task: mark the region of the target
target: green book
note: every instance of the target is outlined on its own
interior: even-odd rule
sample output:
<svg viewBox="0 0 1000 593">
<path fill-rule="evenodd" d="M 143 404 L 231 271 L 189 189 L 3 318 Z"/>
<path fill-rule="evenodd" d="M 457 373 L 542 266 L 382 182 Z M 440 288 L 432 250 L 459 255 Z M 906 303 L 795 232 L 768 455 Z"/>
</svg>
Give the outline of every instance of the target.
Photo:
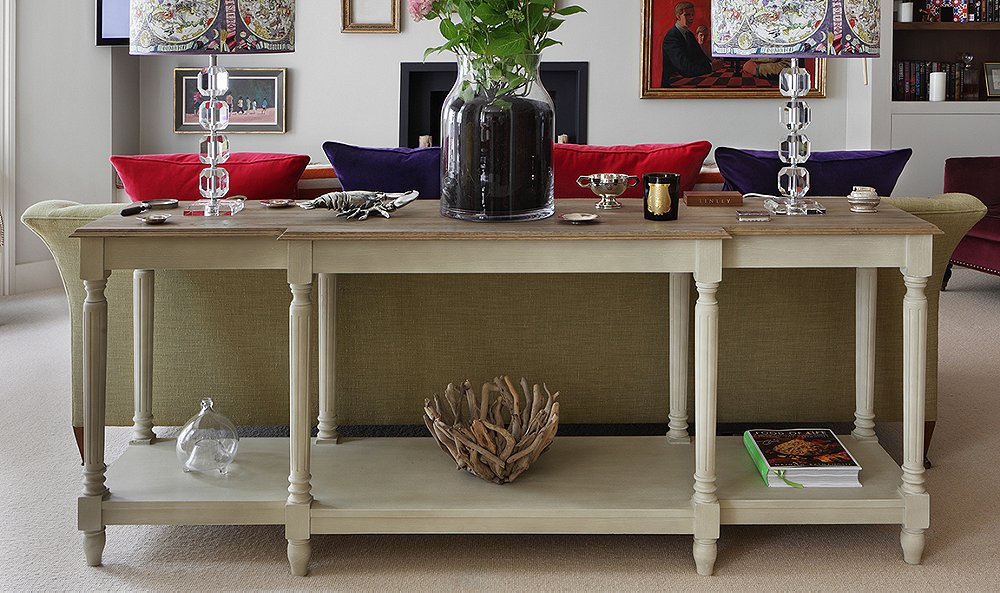
<svg viewBox="0 0 1000 593">
<path fill-rule="evenodd" d="M 860 487 L 859 474 L 861 467 L 836 435 L 830 429 L 809 428 L 781 430 L 750 430 L 745 432 L 743 439 L 745 447 L 767 486 L 772 487 Z"/>
</svg>

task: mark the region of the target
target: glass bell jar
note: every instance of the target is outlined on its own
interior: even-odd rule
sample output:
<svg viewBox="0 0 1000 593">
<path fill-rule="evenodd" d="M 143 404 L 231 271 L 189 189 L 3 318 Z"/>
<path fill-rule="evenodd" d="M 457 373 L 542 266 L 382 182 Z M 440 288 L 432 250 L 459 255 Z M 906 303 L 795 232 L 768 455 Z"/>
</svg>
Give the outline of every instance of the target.
<svg viewBox="0 0 1000 593">
<path fill-rule="evenodd" d="M 176 441 L 176 454 L 185 472 L 218 472 L 226 474 L 237 453 L 239 438 L 235 427 L 229 419 L 214 410 L 212 398 L 201 399 L 201 411 L 184 425 Z"/>
</svg>

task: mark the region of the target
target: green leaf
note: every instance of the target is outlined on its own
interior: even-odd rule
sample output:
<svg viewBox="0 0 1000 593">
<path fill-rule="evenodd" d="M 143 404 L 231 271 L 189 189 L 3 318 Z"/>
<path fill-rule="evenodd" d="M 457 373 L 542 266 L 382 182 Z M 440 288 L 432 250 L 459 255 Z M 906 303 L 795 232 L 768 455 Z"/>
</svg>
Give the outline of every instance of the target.
<svg viewBox="0 0 1000 593">
<path fill-rule="evenodd" d="M 539 52 L 544 49 L 556 45 L 561 45 L 562 42 L 554 40 L 550 38 L 546 38 L 539 44 L 538 51 Z"/>
<path fill-rule="evenodd" d="M 497 11 L 492 7 L 487 4 L 479 4 L 474 11 L 475 16 L 481 20 L 485 24 L 489 26 L 494 26 L 499 25 L 506 20 L 503 14 Z"/>
<path fill-rule="evenodd" d="M 502 37 L 491 40 L 486 46 L 486 52 L 492 55 L 501 56 L 511 56 L 523 53 L 526 53 L 525 39 L 515 36 Z"/>
<path fill-rule="evenodd" d="M 473 19 L 473 9 L 470 3 L 466 0 L 460 3 L 458 12 L 461 19 L 464 23 L 470 23 Z"/>
<path fill-rule="evenodd" d="M 458 29 L 456 25 L 451 21 L 446 19 L 442 19 L 440 23 L 440 32 L 446 39 L 451 40 L 458 36 Z"/>
<path fill-rule="evenodd" d="M 549 32 L 553 31 L 560 27 L 565 20 L 554 18 L 548 20 L 545 31 Z"/>
<path fill-rule="evenodd" d="M 572 6 L 565 7 L 556 11 L 556 13 L 562 16 L 567 16 L 583 12 L 587 12 L 585 9 L 579 6 L 574 5 Z"/>
</svg>

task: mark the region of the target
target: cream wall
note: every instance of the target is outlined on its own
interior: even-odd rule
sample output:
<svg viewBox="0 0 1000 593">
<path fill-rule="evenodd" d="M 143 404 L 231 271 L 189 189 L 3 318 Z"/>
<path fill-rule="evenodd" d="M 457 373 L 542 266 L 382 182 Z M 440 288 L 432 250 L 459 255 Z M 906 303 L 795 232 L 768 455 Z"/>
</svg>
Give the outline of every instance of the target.
<svg viewBox="0 0 1000 593">
<path fill-rule="evenodd" d="M 20 216 L 28 206 L 46 199 L 65 199 L 94 203 L 110 201 L 113 183 L 107 160 L 111 149 L 111 54 L 108 49 L 95 47 L 94 2 L 85 0 L 20 0 L 16 8 L 16 217 Z M 23 264 L 51 259 L 47 249 L 28 229 L 18 224 L 15 232 L 16 264 Z M 15 290 L 22 292 L 24 283 L 15 278 Z"/>
</svg>

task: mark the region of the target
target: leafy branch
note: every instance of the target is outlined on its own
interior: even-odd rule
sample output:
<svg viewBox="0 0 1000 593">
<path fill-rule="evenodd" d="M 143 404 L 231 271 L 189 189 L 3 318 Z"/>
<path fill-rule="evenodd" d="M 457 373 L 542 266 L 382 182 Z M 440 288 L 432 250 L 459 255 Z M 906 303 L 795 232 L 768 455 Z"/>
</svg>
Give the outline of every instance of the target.
<svg viewBox="0 0 1000 593">
<path fill-rule="evenodd" d="M 491 102 L 509 95 L 526 94 L 535 76 L 535 62 L 530 56 L 560 43 L 549 35 L 561 26 L 567 16 L 586 11 L 581 7 L 573 5 L 557 9 L 555 0 L 409 0 L 409 12 L 417 20 L 440 20 L 439 29 L 445 41 L 441 45 L 426 49 L 424 59 L 435 53 L 448 51 L 470 59 L 477 94 L 484 94 Z"/>
</svg>

